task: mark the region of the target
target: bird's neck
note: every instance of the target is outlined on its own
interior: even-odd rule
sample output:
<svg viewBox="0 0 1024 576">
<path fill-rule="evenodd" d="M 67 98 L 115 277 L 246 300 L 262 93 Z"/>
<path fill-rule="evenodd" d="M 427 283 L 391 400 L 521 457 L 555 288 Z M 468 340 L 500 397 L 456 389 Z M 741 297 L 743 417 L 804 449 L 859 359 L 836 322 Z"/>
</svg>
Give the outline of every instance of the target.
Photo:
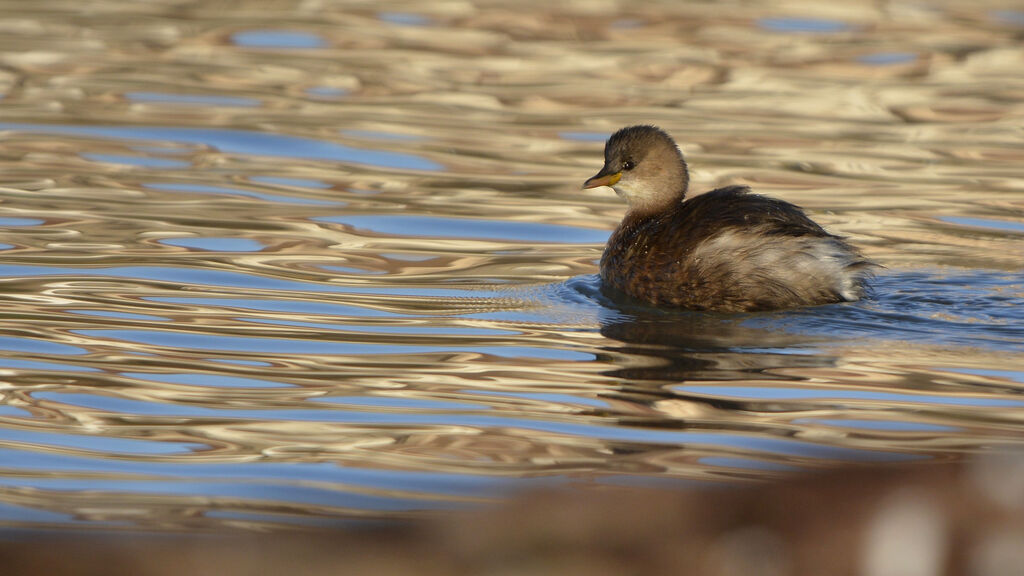
<svg viewBox="0 0 1024 576">
<path fill-rule="evenodd" d="M 663 185 L 657 186 L 647 194 L 636 195 L 629 199 L 627 217 L 636 218 L 650 217 L 673 209 L 684 201 L 688 190 L 688 175 L 684 164 L 681 173 L 672 174 L 669 178 L 665 178 L 663 182 L 672 183 L 667 186 Z"/>
</svg>

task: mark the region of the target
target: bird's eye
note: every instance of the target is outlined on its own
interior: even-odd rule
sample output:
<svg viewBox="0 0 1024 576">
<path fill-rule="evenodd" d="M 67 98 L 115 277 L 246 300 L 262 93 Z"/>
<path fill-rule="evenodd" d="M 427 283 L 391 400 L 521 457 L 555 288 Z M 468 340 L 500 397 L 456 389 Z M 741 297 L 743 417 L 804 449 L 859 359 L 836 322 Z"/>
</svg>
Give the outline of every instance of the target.
<svg viewBox="0 0 1024 576">
<path fill-rule="evenodd" d="M 632 161 L 626 160 L 622 165 L 622 170 L 625 171 L 631 170 L 635 167 L 635 163 Z"/>
</svg>

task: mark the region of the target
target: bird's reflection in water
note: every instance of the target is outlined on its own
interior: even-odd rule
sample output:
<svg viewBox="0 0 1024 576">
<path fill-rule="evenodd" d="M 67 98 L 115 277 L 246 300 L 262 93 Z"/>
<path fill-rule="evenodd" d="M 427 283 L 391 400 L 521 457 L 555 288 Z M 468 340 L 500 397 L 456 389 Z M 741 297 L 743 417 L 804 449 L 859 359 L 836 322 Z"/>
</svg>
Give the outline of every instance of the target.
<svg viewBox="0 0 1024 576">
<path fill-rule="evenodd" d="M 610 368 L 601 372 L 616 383 L 599 395 L 612 406 L 621 424 L 681 428 L 722 426 L 723 420 L 734 421 L 736 415 L 764 410 L 765 404 L 749 400 L 688 393 L 683 385 L 697 383 L 752 383 L 770 381 L 795 383 L 807 380 L 803 374 L 837 366 L 840 360 L 823 346 L 833 340 L 813 325 L 843 311 L 829 311 L 827 305 L 808 312 L 783 311 L 753 314 L 747 313 L 725 314 L 652 307 L 601 285 L 598 276 L 575 277 L 560 287 L 559 297 L 579 304 L 596 305 L 601 334 L 611 341 L 601 348 L 597 361 Z M 810 315 L 814 321 L 801 320 L 801 314 Z"/>
<path fill-rule="evenodd" d="M 780 379 L 784 377 L 772 372 L 779 369 L 834 367 L 836 358 L 814 347 L 822 338 L 750 325 L 751 314 L 719 314 L 647 307 L 607 290 L 602 290 L 601 335 L 622 342 L 622 346 L 606 347 L 607 358 L 618 366 L 604 374 L 632 382 L 678 383 L 696 380 Z M 757 316 L 785 313 L 777 312 Z"/>
<path fill-rule="evenodd" d="M 599 395 L 611 408 L 619 425 L 630 426 L 713 431 L 758 429 L 759 433 L 777 434 L 782 432 L 754 425 L 750 418 L 769 407 L 761 402 L 702 394 L 689 394 L 681 385 L 687 383 L 763 382 L 767 380 L 795 382 L 805 380 L 799 374 L 806 370 L 834 367 L 838 359 L 814 347 L 822 338 L 770 328 L 773 323 L 764 313 L 756 317 L 769 322 L 750 322 L 751 314 L 721 314 L 650 308 L 603 289 L 599 296 L 602 306 L 600 317 L 602 335 L 622 344 L 606 346 L 599 360 L 615 367 L 602 373 L 617 380 L 617 386 Z"/>
</svg>

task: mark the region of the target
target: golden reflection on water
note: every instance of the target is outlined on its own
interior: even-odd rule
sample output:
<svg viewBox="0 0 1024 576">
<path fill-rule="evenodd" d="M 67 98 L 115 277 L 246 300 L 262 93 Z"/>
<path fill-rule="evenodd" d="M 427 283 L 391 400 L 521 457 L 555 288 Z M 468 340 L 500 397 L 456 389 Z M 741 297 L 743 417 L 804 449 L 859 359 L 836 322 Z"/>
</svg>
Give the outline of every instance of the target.
<svg viewBox="0 0 1024 576">
<path fill-rule="evenodd" d="M 97 3 L 84 12 L 76 2 L 0 3 L 0 276 L 4 328 L 0 344 L 0 501 L 3 526 L 191 530 L 232 526 L 259 529 L 342 519 L 408 518 L 434 508 L 487 501 L 503 490 L 545 482 L 743 481 L 853 460 L 951 459 L 1020 442 L 1024 227 L 1023 56 L 1019 8 L 997 2 L 823 6 L 814 3 L 493 5 L 486 3 Z M 602 298 L 593 277 L 605 237 L 624 209 L 610 192 L 577 189 L 600 163 L 601 141 L 613 129 L 635 122 L 656 122 L 676 135 L 692 166 L 695 191 L 738 182 L 799 204 L 886 267 L 872 301 L 750 318 L 670 314 L 621 307 Z"/>
</svg>

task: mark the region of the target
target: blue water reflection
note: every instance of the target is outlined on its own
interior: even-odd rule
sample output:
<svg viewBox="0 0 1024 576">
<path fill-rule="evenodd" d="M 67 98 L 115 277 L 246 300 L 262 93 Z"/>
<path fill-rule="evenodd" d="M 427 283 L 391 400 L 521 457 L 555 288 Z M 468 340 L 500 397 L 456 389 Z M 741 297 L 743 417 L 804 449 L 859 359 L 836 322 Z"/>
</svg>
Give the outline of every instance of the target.
<svg viewBox="0 0 1024 576">
<path fill-rule="evenodd" d="M 250 30 L 238 32 L 231 36 L 233 43 L 242 47 L 265 48 L 303 49 L 323 48 L 328 44 L 322 37 L 307 31 L 263 29 L 265 30 Z"/>
<path fill-rule="evenodd" d="M 379 408 L 399 409 L 436 410 L 450 411 L 455 410 L 472 410 L 477 411 L 490 410 L 491 406 L 483 403 L 477 404 L 470 404 L 465 402 L 434 400 L 418 398 L 407 398 L 388 396 L 347 396 L 343 397 L 334 396 L 330 397 L 318 398 L 311 400 L 347 406 L 359 406 Z"/>
<path fill-rule="evenodd" d="M 35 218 L 11 217 L 0 217 L 0 226 L 8 226 L 12 227 L 27 226 L 37 226 L 46 222 L 44 220 Z"/>
<path fill-rule="evenodd" d="M 404 26 L 425 26 L 432 23 L 431 19 L 421 14 L 405 12 L 380 12 L 377 17 L 383 21 L 393 24 Z"/>
<path fill-rule="evenodd" d="M 351 215 L 322 217 L 315 220 L 342 224 L 394 236 L 412 236 L 441 237 L 569 243 L 603 243 L 608 239 L 609 231 L 541 223 L 440 217 L 396 215 Z"/>
<path fill-rule="evenodd" d="M 409 413 L 374 411 L 354 411 L 335 408 L 318 410 L 313 409 L 217 408 L 160 402 L 145 402 L 114 397 L 72 393 L 38 392 L 35 397 L 82 407 L 126 413 L 179 418 L 184 417 L 226 418 L 315 422 L 339 422 L 349 424 L 424 426 L 463 426 L 468 429 L 511 428 L 610 441 L 673 445 L 703 445 L 751 450 L 761 453 L 831 460 L 879 461 L 902 461 L 921 457 L 912 455 L 817 444 L 800 440 L 726 433 L 595 425 L 566 421 L 511 418 L 454 412 L 442 413 Z M 70 446 L 89 446 L 88 438 L 62 436 L 49 442 Z M 133 447 L 134 443 L 149 444 L 141 441 L 116 442 L 107 448 L 116 446 Z M 164 449 L 172 453 L 182 449 L 174 444 Z"/>
<path fill-rule="evenodd" d="M 347 324 L 290 320 L 284 320 L 269 318 L 248 318 L 244 321 L 270 325 L 315 328 L 325 331 L 335 331 L 365 334 L 397 334 L 446 336 L 451 335 L 478 336 L 506 335 L 517 332 L 514 330 L 504 330 L 493 328 L 485 328 L 472 326 L 413 326 L 402 324 L 391 325 Z"/>
<path fill-rule="evenodd" d="M 835 33 L 850 30 L 851 26 L 844 22 L 836 20 L 815 18 L 787 17 L 777 17 L 773 18 L 764 18 L 757 20 L 758 26 L 767 30 L 778 32 L 819 33 Z"/>
<path fill-rule="evenodd" d="M 254 252 L 261 251 L 265 246 L 261 243 L 255 240 L 244 238 L 206 237 L 193 237 L 191 238 L 168 238 L 159 240 L 160 243 L 174 246 L 183 247 L 201 250 L 223 252 Z"/>
<path fill-rule="evenodd" d="M 995 10 L 990 13 L 993 20 L 1017 26 L 1024 27 L 1024 10 L 1014 9 L 1004 9 L 1002 10 Z"/>
<path fill-rule="evenodd" d="M 98 371 L 98 369 L 86 366 L 34 360 L 28 360 L 12 358 L 0 356 L 0 368 L 27 370 L 47 371 L 94 372 Z M 35 352 L 34 348 L 30 351 Z"/>
<path fill-rule="evenodd" d="M 0 350 L 6 351 L 25 352 L 42 354 L 75 355 L 85 354 L 86 350 L 78 347 L 42 339 L 5 336 L 0 336 Z"/>
<path fill-rule="evenodd" d="M 306 94 L 313 97 L 327 99 L 339 98 L 349 94 L 349 90 L 343 88 L 331 86 L 314 86 L 306 89 Z"/>
<path fill-rule="evenodd" d="M 926 394 L 844 389 L 782 388 L 764 386 L 684 385 L 674 388 L 681 392 L 697 394 L 712 395 L 716 397 L 737 398 L 756 400 L 797 400 L 820 399 L 872 401 L 890 403 L 911 403 L 925 405 L 948 405 L 986 407 L 1013 407 L 1024 406 L 1024 399 L 1014 400 L 1005 398 L 974 396 Z"/>
<path fill-rule="evenodd" d="M 977 368 L 943 368 L 944 371 L 995 378 L 1006 379 L 1019 384 L 1024 384 L 1024 371 L 996 369 L 994 368 L 985 369 Z"/>
<path fill-rule="evenodd" d="M 132 141 L 141 140 L 154 140 L 206 146 L 231 154 L 297 158 L 308 160 L 324 160 L 412 170 L 436 171 L 442 169 L 441 165 L 421 157 L 405 153 L 354 148 L 331 142 L 281 134 L 227 129 L 162 127 L 158 126 L 85 126 L 7 123 L 0 123 L 0 130 L 11 130 L 32 133 L 43 133 L 81 135 Z M 129 157 L 92 154 L 99 157 L 131 163 L 135 157 Z M 178 163 L 167 167 L 188 166 L 182 162 L 160 159 L 151 159 L 157 162 Z M 136 162 L 148 161 L 144 157 Z"/>
<path fill-rule="evenodd" d="M 0 264 L 0 277 L 29 277 L 56 276 L 122 278 L 164 281 L 182 284 L 193 284 L 219 287 L 308 292 L 340 293 L 359 289 L 316 283 L 286 280 L 238 272 L 230 272 L 197 268 L 142 266 L 130 266 L 98 269 L 94 268 L 86 269 L 37 266 L 6 265 Z"/>
<path fill-rule="evenodd" d="M 125 341 L 163 347 L 228 352 L 249 352 L 273 354 L 351 355 L 384 354 L 420 354 L 465 351 L 504 357 L 542 358 L 581 361 L 593 359 L 592 354 L 571 350 L 517 346 L 489 346 L 485 345 L 469 346 L 450 345 L 376 344 L 321 340 L 208 335 L 186 332 L 142 330 L 85 329 L 71 332 L 84 336 Z"/>
<path fill-rule="evenodd" d="M 945 216 L 941 220 L 951 223 L 963 226 L 989 229 L 1019 233 L 1024 233 L 1024 222 L 995 219 L 972 217 Z"/>
<path fill-rule="evenodd" d="M 910 63 L 916 61 L 918 58 L 917 54 L 908 52 L 879 52 L 860 56 L 857 60 L 861 63 L 878 66 L 884 66 Z"/>
<path fill-rule="evenodd" d="M 79 449 L 108 454 L 140 454 L 153 455 L 186 454 L 205 446 L 195 443 L 161 441 L 114 437 L 98 434 L 64 434 L 34 431 L 8 427 L 1 427 L 0 432 L 0 441 L 7 443 L 23 443 L 35 445 Z M 60 396 L 40 391 L 36 397 L 45 399 Z"/>
<path fill-rule="evenodd" d="M 127 92 L 123 95 L 130 100 L 137 102 L 191 105 L 199 105 L 251 107 L 260 106 L 260 101 L 253 98 L 207 94 L 202 95 L 196 94 L 183 94 L 137 91 L 135 92 Z"/>
<path fill-rule="evenodd" d="M 280 382 L 221 374 L 201 373 L 152 373 L 124 372 L 123 376 L 135 379 L 200 387 L 255 389 L 292 387 L 292 385 Z"/>
<path fill-rule="evenodd" d="M 539 486 L 550 485 L 561 481 L 556 475 L 543 478 L 504 478 L 480 475 L 408 470 L 394 470 L 340 466 L 332 462 L 276 462 L 272 461 L 229 463 L 199 461 L 185 465 L 179 461 L 140 461 L 129 459 L 100 459 L 64 453 L 30 451 L 0 446 L 0 461 L 7 462 L 6 468 L 27 471 L 37 470 L 75 472 L 101 472 L 123 474 L 139 474 L 170 478 L 179 483 L 185 480 L 204 479 L 227 482 L 301 479 L 306 482 L 338 483 L 355 487 L 459 496 L 483 497 L 493 495 L 496 488 Z"/>
<path fill-rule="evenodd" d="M 70 514 L 63 514 L 41 509 L 19 506 L 3 502 L 0 502 L 0 517 L 8 521 L 43 524 L 50 523 L 64 523 L 74 520 Z M 3 485 L 3 479 L 0 479 L 0 485 Z"/>
<path fill-rule="evenodd" d="M 566 140 L 585 142 L 604 142 L 610 135 L 610 133 L 592 132 L 561 132 L 558 136 Z"/>
<path fill-rule="evenodd" d="M 347 491 L 290 484 L 276 484 L 268 482 L 204 481 L 191 481 L 187 482 L 173 481 L 119 479 L 104 484 L 105 490 L 115 490 L 119 493 L 199 496 L 214 498 L 262 500 L 272 498 L 294 503 L 343 508 L 355 508 L 384 511 L 391 510 L 406 510 L 423 505 L 418 499 L 375 495 Z M 42 490 L 69 491 L 96 490 L 97 481 L 90 479 L 38 478 L 24 479 L 0 476 L 0 487 L 35 487 Z"/>
<path fill-rule="evenodd" d="M 309 300 L 278 300 L 238 298 L 186 297 L 146 297 L 149 301 L 180 304 L 195 306 L 237 308 L 241 309 L 300 314 L 309 314 L 346 317 L 399 317 L 404 315 L 372 308 Z"/>
<path fill-rule="evenodd" d="M 0 417 L 17 417 L 22 418 L 31 416 L 31 413 L 24 409 L 18 407 L 0 404 Z"/>
<path fill-rule="evenodd" d="M 248 179 L 252 182 L 294 187 L 321 189 L 331 188 L 331 184 L 317 180 L 302 178 L 274 177 L 267 176 L 253 176 Z"/>
</svg>

